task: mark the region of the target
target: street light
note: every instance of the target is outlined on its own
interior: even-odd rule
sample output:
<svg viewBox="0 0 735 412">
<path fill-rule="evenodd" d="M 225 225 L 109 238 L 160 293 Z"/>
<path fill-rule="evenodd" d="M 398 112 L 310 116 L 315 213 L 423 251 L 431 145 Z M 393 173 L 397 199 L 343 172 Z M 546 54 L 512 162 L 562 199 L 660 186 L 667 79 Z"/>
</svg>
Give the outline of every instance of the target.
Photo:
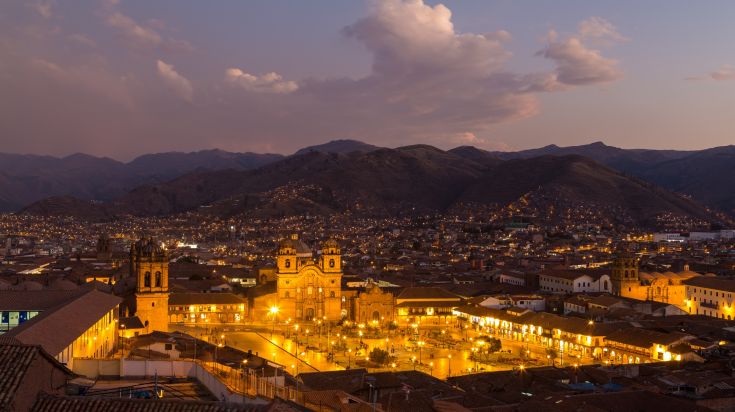
<svg viewBox="0 0 735 412">
<path fill-rule="evenodd" d="M 451 377 L 451 363 L 452 355 L 450 354 L 448 354 L 448 377 Z"/>
<path fill-rule="evenodd" d="M 271 341 L 273 340 L 273 336 L 275 328 L 276 320 L 276 316 L 279 312 L 279 308 L 276 306 L 272 306 L 269 311 L 273 319 L 273 323 L 271 335 Z"/>
</svg>

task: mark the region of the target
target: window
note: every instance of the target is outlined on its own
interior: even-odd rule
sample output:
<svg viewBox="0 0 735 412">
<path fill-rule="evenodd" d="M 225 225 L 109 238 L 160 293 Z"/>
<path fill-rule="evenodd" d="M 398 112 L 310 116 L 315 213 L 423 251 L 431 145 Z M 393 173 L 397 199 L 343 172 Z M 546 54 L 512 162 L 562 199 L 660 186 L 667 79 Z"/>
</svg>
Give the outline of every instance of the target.
<svg viewBox="0 0 735 412">
<path fill-rule="evenodd" d="M 329 266 L 330 268 L 334 268 L 335 266 L 335 261 L 334 259 L 330 259 L 329 262 Z"/>
<path fill-rule="evenodd" d="M 288 291 L 286 291 L 284 296 L 286 297 L 284 298 L 290 298 L 290 292 Z"/>
<path fill-rule="evenodd" d="M 285 266 L 286 268 L 290 268 L 291 264 L 290 259 L 286 259 L 285 262 Z"/>
<path fill-rule="evenodd" d="M 308 286 L 307 290 L 307 294 L 310 295 L 314 294 L 313 293 L 313 288 L 312 286 Z"/>
<path fill-rule="evenodd" d="M 162 285 L 162 275 L 160 271 L 157 271 L 155 274 L 155 286 L 157 287 L 161 287 Z"/>
<path fill-rule="evenodd" d="M 144 287 L 151 287 L 151 273 L 149 272 L 145 272 L 144 277 Z"/>
<path fill-rule="evenodd" d="M 335 298 L 335 293 L 334 291 L 330 291 L 330 298 Z"/>
</svg>

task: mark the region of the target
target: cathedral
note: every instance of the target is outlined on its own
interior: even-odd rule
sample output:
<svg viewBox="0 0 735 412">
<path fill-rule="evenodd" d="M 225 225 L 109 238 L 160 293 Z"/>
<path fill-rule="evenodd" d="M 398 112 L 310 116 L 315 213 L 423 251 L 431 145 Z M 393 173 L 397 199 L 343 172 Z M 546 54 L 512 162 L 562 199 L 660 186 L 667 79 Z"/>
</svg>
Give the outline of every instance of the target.
<svg viewBox="0 0 735 412">
<path fill-rule="evenodd" d="M 320 320 L 337 321 L 347 314 L 342 311 L 341 278 L 342 280 L 341 251 L 336 241 L 328 240 L 321 245 L 321 254 L 315 257 L 311 249 L 294 234 L 280 243 L 276 256 L 276 296 L 275 303 L 280 318 L 308 321 Z"/>
<path fill-rule="evenodd" d="M 146 328 L 147 332 L 158 331 L 168 331 L 168 302 L 169 298 L 168 281 L 168 256 L 166 250 L 152 238 L 143 238 L 132 244 L 130 251 L 130 273 L 136 280 L 135 300 L 136 304 L 136 315 Z"/>
<path fill-rule="evenodd" d="M 640 272 L 638 260 L 634 255 L 627 252 L 619 252 L 612 265 L 611 280 L 613 294 L 623 297 L 646 301 L 653 301 L 675 305 L 683 310 L 686 310 L 686 286 L 683 282 L 694 277 L 702 276 L 701 274 L 690 271 L 687 265 L 682 272 L 675 273 L 668 271 L 663 273 L 659 272 Z"/>
</svg>

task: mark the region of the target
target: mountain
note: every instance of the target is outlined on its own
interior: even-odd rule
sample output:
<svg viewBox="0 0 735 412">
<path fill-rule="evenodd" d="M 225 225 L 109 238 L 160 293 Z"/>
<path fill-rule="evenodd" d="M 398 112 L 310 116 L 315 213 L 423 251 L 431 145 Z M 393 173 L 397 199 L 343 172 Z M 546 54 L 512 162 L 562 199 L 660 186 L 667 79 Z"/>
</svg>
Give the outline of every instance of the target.
<svg viewBox="0 0 735 412">
<path fill-rule="evenodd" d="M 643 149 L 624 149 L 606 145 L 601 141 L 585 145 L 562 147 L 555 145 L 549 145 L 541 148 L 525 150 L 514 152 L 492 152 L 492 154 L 504 159 L 531 158 L 546 155 L 564 156 L 569 155 L 580 155 L 591 159 L 620 171 L 628 173 L 635 173 L 652 164 L 685 157 L 695 152 L 687 151 Z"/>
<path fill-rule="evenodd" d="M 400 208 L 404 206 L 425 209 L 442 209 L 447 207 L 464 187 L 476 178 L 481 167 L 475 163 L 469 163 L 460 157 L 429 146 L 411 146 L 397 149 L 379 149 L 371 152 L 329 153 L 313 151 L 291 156 L 285 159 L 251 171 L 240 171 L 229 170 L 200 173 L 191 173 L 164 184 L 139 187 L 114 202 L 116 208 L 135 214 L 150 215 L 176 213 L 194 209 L 202 205 L 208 205 L 238 195 L 249 195 L 251 203 L 260 194 L 281 188 L 285 189 L 271 195 L 286 200 L 297 192 L 299 187 L 317 187 L 327 191 L 329 200 L 321 200 L 326 204 L 334 204 L 335 209 L 375 210 L 383 212 Z"/>
<path fill-rule="evenodd" d="M 370 152 L 328 153 L 313 151 L 291 156 L 252 170 L 195 171 L 165 183 L 141 186 L 114 200 L 98 207 L 95 216 L 129 213 L 136 215 L 164 215 L 196 210 L 225 216 L 240 213 L 274 216 L 329 213 L 346 211 L 376 215 L 444 211 L 465 205 L 482 205 L 500 208 L 526 209 L 540 215 L 552 211 L 546 218 L 558 219 L 580 213 L 580 221 L 587 217 L 615 223 L 650 225 L 661 215 L 676 215 L 707 221 L 717 219 L 710 211 L 691 200 L 621 173 L 583 156 L 543 156 L 526 159 L 499 160 L 486 152 L 466 148 L 444 151 L 425 144 L 390 149 L 378 149 Z M 64 212 L 42 200 L 26 208 L 25 213 Z"/>
<path fill-rule="evenodd" d="M 311 152 L 332 153 L 369 152 L 380 149 L 380 147 L 371 145 L 360 141 L 345 139 L 335 140 L 323 144 L 305 147 L 299 150 L 294 153 L 296 156 Z"/>
<path fill-rule="evenodd" d="M 465 202 L 510 204 L 514 202 L 531 203 L 538 213 L 547 213 L 551 210 L 576 213 L 580 222 L 590 213 L 599 214 L 603 218 L 616 217 L 615 221 L 637 224 L 653 224 L 656 216 L 671 213 L 681 216 L 688 216 L 706 221 L 712 218 L 712 214 L 700 205 L 688 199 L 638 179 L 627 176 L 585 157 L 577 155 L 555 156 L 545 155 L 528 159 L 512 159 L 500 165 L 466 190 L 461 199 Z"/>
<path fill-rule="evenodd" d="M 666 161 L 652 165 L 645 170 L 640 171 L 636 174 L 646 180 L 680 193 L 685 193 L 706 204 L 724 211 L 735 216 L 735 146 L 731 145 L 699 151 L 685 157 Z"/>
<path fill-rule="evenodd" d="M 35 201 L 52 196 L 73 196 L 77 198 L 91 200 L 110 200 L 120 196 L 140 185 L 164 182 L 195 170 L 219 170 L 229 168 L 244 170 L 256 168 L 284 157 L 274 154 L 234 153 L 217 150 L 208 150 L 190 153 L 165 153 L 144 155 L 126 163 L 103 157 L 96 157 L 84 154 L 76 154 L 61 158 L 46 156 L 7 154 L 0 153 L 0 211 L 13 211 Z"/>
</svg>

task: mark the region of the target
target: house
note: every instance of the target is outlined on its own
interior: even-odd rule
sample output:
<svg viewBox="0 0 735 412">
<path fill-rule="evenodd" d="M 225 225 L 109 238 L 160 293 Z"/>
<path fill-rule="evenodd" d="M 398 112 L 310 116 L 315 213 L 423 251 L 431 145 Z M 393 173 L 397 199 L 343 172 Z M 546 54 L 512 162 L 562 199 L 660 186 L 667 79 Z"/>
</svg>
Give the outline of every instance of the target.
<svg viewBox="0 0 735 412">
<path fill-rule="evenodd" d="M 63 394 L 65 385 L 69 379 L 74 378 L 74 374 L 59 362 L 39 345 L 26 345 L 15 339 L 3 337 L 0 341 L 0 411 L 29 411 L 40 393 L 53 394 Z"/>
</svg>

